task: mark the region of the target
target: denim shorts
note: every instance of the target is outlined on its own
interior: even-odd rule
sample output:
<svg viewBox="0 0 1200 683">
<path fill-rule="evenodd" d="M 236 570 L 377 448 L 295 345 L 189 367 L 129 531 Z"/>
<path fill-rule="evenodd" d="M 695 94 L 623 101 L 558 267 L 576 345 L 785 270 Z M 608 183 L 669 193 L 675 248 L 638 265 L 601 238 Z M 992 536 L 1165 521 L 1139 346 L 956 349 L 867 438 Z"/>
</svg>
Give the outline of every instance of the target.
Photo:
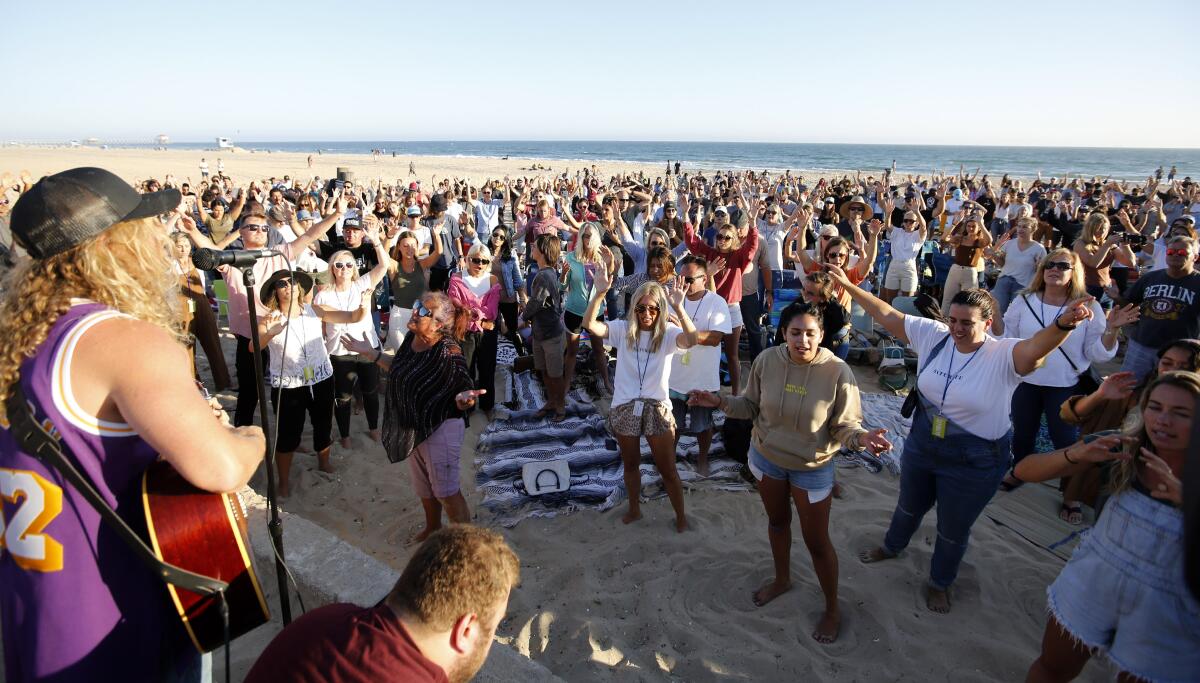
<svg viewBox="0 0 1200 683">
<path fill-rule="evenodd" d="M 1049 610 L 1065 630 L 1085 645 L 1108 657 L 1118 669 L 1152 681 L 1195 681 L 1200 668 L 1200 605 L 1187 588 L 1184 579 L 1183 517 L 1181 511 L 1135 491 L 1125 491 L 1109 500 L 1094 528 L 1084 538 L 1056 580 L 1047 589 Z"/>
<path fill-rule="evenodd" d="M 809 503 L 819 503 L 831 494 L 835 481 L 835 472 L 832 460 L 825 465 L 814 469 L 786 469 L 767 460 L 751 443 L 749 451 L 748 466 L 759 481 L 765 477 L 788 482 L 792 487 L 804 490 L 808 493 Z"/>
</svg>

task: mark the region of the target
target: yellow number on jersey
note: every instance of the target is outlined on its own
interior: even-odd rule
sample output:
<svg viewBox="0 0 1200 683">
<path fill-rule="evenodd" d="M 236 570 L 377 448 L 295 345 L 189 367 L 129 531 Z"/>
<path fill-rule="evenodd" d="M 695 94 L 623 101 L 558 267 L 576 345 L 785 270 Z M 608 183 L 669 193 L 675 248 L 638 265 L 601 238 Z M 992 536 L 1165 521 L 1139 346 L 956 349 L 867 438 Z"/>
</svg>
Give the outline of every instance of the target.
<svg viewBox="0 0 1200 683">
<path fill-rule="evenodd" d="M 59 571 L 63 568 L 63 546 L 47 534 L 41 533 L 62 510 L 62 489 L 33 471 L 0 468 L 0 497 L 4 502 L 16 505 L 15 512 L 7 520 L 0 514 L 0 552 L 7 549 L 16 564 L 24 569 L 44 572 Z"/>
</svg>

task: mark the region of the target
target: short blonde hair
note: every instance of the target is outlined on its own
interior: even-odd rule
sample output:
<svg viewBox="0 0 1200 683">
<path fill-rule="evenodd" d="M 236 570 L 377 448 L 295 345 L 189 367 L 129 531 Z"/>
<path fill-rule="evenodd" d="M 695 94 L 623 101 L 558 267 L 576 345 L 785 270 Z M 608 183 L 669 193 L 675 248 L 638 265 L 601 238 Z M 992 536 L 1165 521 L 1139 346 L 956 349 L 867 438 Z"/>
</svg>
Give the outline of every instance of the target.
<svg viewBox="0 0 1200 683">
<path fill-rule="evenodd" d="M 519 559 L 499 533 L 467 524 L 454 524 L 432 534 L 414 553 L 387 599 L 390 607 L 416 618 L 428 627 L 437 631 L 448 631 L 461 616 L 474 612 L 482 623 L 489 624 L 496 618 L 496 606 L 519 582 Z"/>
</svg>

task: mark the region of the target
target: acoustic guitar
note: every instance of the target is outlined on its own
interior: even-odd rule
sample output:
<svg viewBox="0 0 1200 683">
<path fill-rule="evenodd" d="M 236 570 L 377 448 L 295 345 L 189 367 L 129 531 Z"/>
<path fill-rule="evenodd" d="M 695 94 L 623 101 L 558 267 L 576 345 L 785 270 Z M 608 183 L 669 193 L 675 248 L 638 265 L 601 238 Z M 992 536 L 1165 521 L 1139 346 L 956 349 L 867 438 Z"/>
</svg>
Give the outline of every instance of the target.
<svg viewBox="0 0 1200 683">
<path fill-rule="evenodd" d="M 198 574 L 221 580 L 228 584 L 225 596 L 229 617 L 229 640 L 234 639 L 269 621 L 270 615 L 254 565 L 244 509 L 238 494 L 216 494 L 200 490 L 189 483 L 166 462 L 160 460 L 147 469 L 142 478 L 142 497 L 150 545 L 158 559 Z M 167 583 L 171 599 L 192 642 L 201 653 L 211 652 L 226 643 L 220 595 L 201 595 Z"/>
</svg>

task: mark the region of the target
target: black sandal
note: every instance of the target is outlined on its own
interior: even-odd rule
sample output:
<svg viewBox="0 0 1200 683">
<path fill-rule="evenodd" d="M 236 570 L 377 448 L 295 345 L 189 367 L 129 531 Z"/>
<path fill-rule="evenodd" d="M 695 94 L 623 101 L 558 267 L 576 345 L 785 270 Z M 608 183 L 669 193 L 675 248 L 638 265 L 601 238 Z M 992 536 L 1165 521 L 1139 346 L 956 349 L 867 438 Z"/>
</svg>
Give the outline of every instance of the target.
<svg viewBox="0 0 1200 683">
<path fill-rule="evenodd" d="M 1060 507 L 1059 517 L 1065 522 L 1074 526 L 1082 525 L 1083 521 L 1083 515 L 1082 506 L 1079 502 L 1073 503 L 1069 503 L 1063 502 Z M 1077 515 L 1077 521 L 1073 521 L 1071 517 Z"/>
<path fill-rule="evenodd" d="M 1016 477 L 1012 470 L 1010 470 L 1002 481 L 999 488 L 1003 492 L 1012 492 L 1027 483 Z"/>
</svg>

